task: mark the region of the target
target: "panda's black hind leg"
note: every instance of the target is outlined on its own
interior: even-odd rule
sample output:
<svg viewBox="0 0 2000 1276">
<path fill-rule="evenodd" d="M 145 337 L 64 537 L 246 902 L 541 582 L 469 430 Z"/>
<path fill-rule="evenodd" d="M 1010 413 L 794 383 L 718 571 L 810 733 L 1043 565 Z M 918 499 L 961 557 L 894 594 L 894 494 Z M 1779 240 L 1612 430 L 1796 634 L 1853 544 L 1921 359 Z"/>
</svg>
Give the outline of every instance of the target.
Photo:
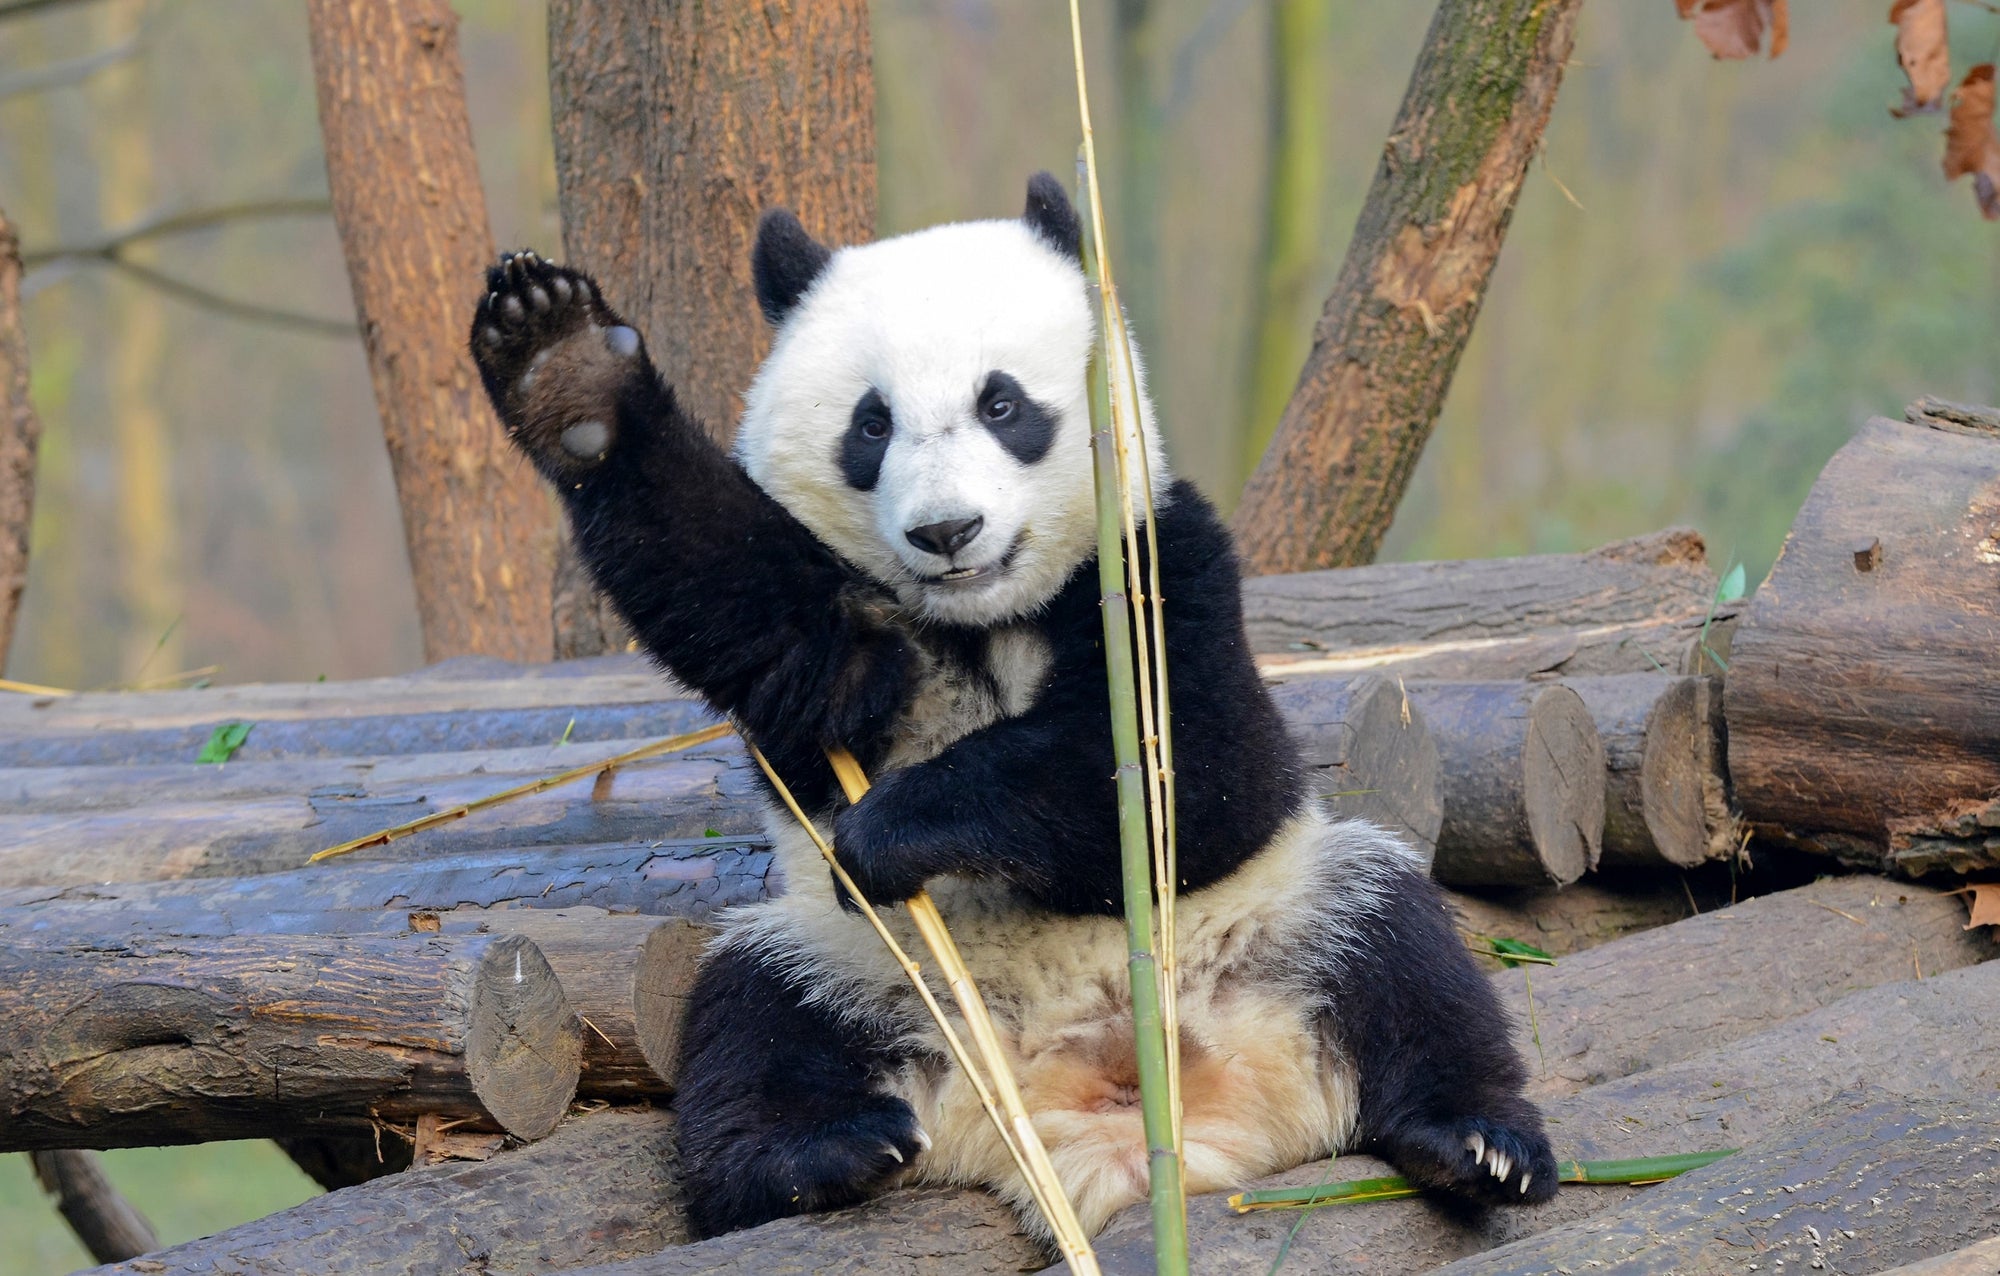
<svg viewBox="0 0 2000 1276">
<path fill-rule="evenodd" d="M 606 305 L 595 282 L 586 275 L 545 261 L 529 250 L 505 255 L 487 273 L 487 291 L 475 309 L 469 344 L 489 395 L 512 440 L 554 481 L 595 467 L 611 454 L 622 428 L 629 428 L 633 414 L 621 411 L 635 391 L 642 397 L 658 383 L 638 332 Z"/>
<path fill-rule="evenodd" d="M 689 1224 L 696 1236 L 710 1237 L 791 1215 L 855 1204 L 899 1178 L 931 1144 L 908 1103 L 876 1088 L 899 1061 L 886 1037 L 802 1002 L 799 990 L 756 956 L 725 950 L 706 960 L 691 997 L 676 1105 Z"/>
<path fill-rule="evenodd" d="M 1332 993 L 1333 1020 L 1360 1075 L 1360 1132 L 1369 1146 L 1416 1183 L 1482 1203 L 1539 1203 L 1557 1191 L 1556 1163 L 1537 1109 L 1522 1093 L 1526 1075 L 1495 992 L 1460 941 L 1443 897 L 1428 877 L 1406 866 L 1383 875 L 1380 911 L 1335 966 Z"/>
</svg>

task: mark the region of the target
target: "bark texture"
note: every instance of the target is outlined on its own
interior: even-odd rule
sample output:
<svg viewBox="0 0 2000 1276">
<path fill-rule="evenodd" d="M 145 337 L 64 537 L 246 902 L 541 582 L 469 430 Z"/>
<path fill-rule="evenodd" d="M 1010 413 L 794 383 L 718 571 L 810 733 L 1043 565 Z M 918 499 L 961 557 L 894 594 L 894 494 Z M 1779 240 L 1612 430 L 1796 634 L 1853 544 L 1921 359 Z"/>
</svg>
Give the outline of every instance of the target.
<svg viewBox="0 0 2000 1276">
<path fill-rule="evenodd" d="M 1410 698 L 1426 715 L 1439 749 L 1444 783 L 1444 815 L 1433 872 L 1439 881 L 1453 886 L 1567 885 L 1598 864 L 1605 816 L 1605 753 L 1588 710 L 1577 693 L 1556 684 L 1485 682 L 1421 685 L 1409 689 Z"/>
<path fill-rule="evenodd" d="M 2000 1228 L 2000 1190 L 1992 1171 L 2000 1159 L 2000 1101 L 1988 1094 L 1903 1099 L 1864 1088 L 1848 1093 L 1729 1158 L 1655 1187 L 1614 1211 L 1439 1268 L 1439 1276 L 1539 1276 L 1552 1270 L 1625 1272 L 1778 1273 L 1791 1269 L 1867 1272 L 1983 1238 Z"/>
<path fill-rule="evenodd" d="M 1443 816 L 1441 769 L 1438 750 L 1420 711 L 1398 685 L 1380 676 L 1366 675 L 1351 682 L 1315 677 L 1280 683 L 1271 689 L 1301 748 L 1313 792 L 1328 811 L 1340 817 L 1366 819 L 1402 836 L 1430 859 L 1434 856 Z"/>
<path fill-rule="evenodd" d="M 1275 435 L 1246 488 L 1233 525 L 1251 571 L 1264 573 L 1361 564 L 1373 559 L 1444 400 L 1455 367 L 1468 340 L 1528 166 L 1539 146 L 1571 50 L 1581 0 L 1441 0 L 1356 226 L 1344 265 L 1314 331 L 1311 352 Z"/>
<path fill-rule="evenodd" d="M 445 0 L 311 0 L 307 7 L 329 183 L 403 515 L 426 654 L 432 661 L 473 652 L 516 659 L 547 659 L 555 509 L 532 471 L 513 455 L 483 391 L 465 345 L 466 323 L 494 253 L 468 120 L 455 17 Z"/>
<path fill-rule="evenodd" d="M 1665 670 L 1680 673 L 1718 673 L 1721 669 L 1702 644 L 1726 660 L 1734 607 L 1711 610 L 1717 584 L 1702 538 L 1690 529 L 1671 529 L 1577 554 L 1381 565 L 1248 578 L 1243 584 L 1246 627 L 1268 670 L 1354 674 L 1373 669 L 1390 675 L 1457 680 L 1520 678 L 1553 674 L 1568 677 Z"/>
<path fill-rule="evenodd" d="M 615 1109 L 573 1117 L 547 1139 L 473 1163 L 458 1162 L 418 1169 L 308 1200 L 292 1209 L 101 1271 L 129 1276 L 208 1276 L 219 1271 L 248 1276 L 327 1276 L 336 1272 L 375 1276 L 534 1276 L 656 1251 L 687 1239 L 677 1200 L 677 1163 L 671 1115 L 642 1109 Z"/>
<path fill-rule="evenodd" d="M 98 1263 L 114 1262 L 144 1254 L 158 1247 L 158 1240 L 150 1221 L 119 1192 L 104 1172 L 100 1158 L 94 1151 L 69 1149 L 30 1153 L 33 1173 L 87 1252 Z"/>
<path fill-rule="evenodd" d="M 152 1145 L 337 1130 L 366 1131 L 375 1120 L 406 1121 L 428 1114 L 477 1123 L 531 1140 L 553 1130 L 576 1091 L 579 1051 L 578 1026 L 554 974 L 533 944 L 516 936 L 426 936 L 400 938 L 291 936 L 8 944 L 0 950 L 0 1097 L 0 1149 Z"/>
<path fill-rule="evenodd" d="M 1726 687 L 1731 772 L 1737 801 L 1748 819 L 1844 857 L 1912 874 L 2000 865 L 2000 679 L 1991 676 L 2000 642 L 2000 428 L 1924 416 L 1920 424 L 1873 419 L 1827 464 L 1805 504 L 1774 567 L 1743 617 Z"/>
<path fill-rule="evenodd" d="M 26 582 L 40 423 L 30 400 L 28 351 L 22 322 L 19 289 L 22 270 L 16 232 L 11 222 L 0 211 L 0 674 L 4 670 Z"/>
<path fill-rule="evenodd" d="M 1737 845 L 1737 823 L 1729 810 L 1720 685 L 1708 678 L 1643 673 L 1567 680 L 1564 684 L 1582 696 L 1606 750 L 1607 773 L 1603 865 L 1612 869 L 1642 869 L 1668 865 L 1686 868 L 1733 853 Z"/>
</svg>

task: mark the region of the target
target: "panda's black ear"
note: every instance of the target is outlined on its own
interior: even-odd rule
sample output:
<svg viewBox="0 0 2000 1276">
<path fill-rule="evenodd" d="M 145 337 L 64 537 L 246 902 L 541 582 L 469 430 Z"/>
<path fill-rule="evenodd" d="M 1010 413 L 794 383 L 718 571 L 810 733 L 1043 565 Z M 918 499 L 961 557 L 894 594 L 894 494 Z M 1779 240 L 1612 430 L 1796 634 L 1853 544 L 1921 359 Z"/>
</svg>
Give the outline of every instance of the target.
<svg viewBox="0 0 2000 1276">
<path fill-rule="evenodd" d="M 830 250 L 812 237 L 789 209 L 773 208 L 762 215 L 753 252 L 753 275 L 755 290 L 764 317 L 774 326 L 780 324 L 825 268 L 832 255 Z"/>
<path fill-rule="evenodd" d="M 1024 220 L 1032 231 L 1046 244 L 1071 260 L 1081 260 L 1082 232 L 1080 219 L 1060 182 L 1045 170 L 1032 176 L 1028 183 Z"/>
</svg>

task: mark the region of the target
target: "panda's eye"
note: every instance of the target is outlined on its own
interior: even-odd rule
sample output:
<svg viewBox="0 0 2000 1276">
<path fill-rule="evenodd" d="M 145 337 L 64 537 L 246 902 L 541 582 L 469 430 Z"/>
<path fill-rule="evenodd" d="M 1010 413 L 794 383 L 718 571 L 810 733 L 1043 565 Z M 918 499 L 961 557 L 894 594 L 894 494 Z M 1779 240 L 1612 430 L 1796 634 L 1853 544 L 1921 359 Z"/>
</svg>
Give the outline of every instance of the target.
<svg viewBox="0 0 2000 1276">
<path fill-rule="evenodd" d="M 1018 405 L 1014 398 L 1001 394 L 989 400 L 982 409 L 985 418 L 990 422 L 998 423 L 1007 421 L 1015 415 Z"/>
<path fill-rule="evenodd" d="M 891 425 L 887 420 L 877 417 L 872 417 L 864 420 L 860 423 L 859 431 L 862 437 L 872 441 L 879 441 L 887 439 L 891 432 Z"/>
</svg>

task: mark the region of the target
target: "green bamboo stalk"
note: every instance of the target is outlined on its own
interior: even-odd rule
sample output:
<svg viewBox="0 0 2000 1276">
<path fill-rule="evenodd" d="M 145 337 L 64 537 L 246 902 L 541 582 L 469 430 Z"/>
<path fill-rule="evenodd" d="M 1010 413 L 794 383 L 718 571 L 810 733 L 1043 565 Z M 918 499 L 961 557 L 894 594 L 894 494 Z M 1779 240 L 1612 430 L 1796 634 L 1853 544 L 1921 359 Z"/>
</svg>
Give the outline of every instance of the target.
<svg viewBox="0 0 2000 1276">
<path fill-rule="evenodd" d="M 1176 1139 L 1175 1096 L 1161 1006 L 1161 977 L 1154 912 L 1153 858 L 1149 840 L 1149 781 L 1142 755 L 1138 672 L 1135 667 L 1133 599 L 1127 592 L 1125 545 L 1133 515 L 1131 487 L 1119 454 L 1123 440 L 1114 414 L 1110 379 L 1115 358 L 1121 369 L 1130 367 L 1105 240 L 1104 220 L 1090 118 L 1078 3 L 1070 0 L 1070 16 L 1087 179 L 1086 270 L 1098 286 L 1102 312 L 1098 345 L 1090 367 L 1093 467 L 1097 514 L 1099 579 L 1119 807 L 1120 852 L 1128 936 L 1128 966 L 1144 1134 L 1147 1145 L 1155 1262 L 1158 1276 L 1186 1276 L 1189 1267 L 1182 1168 Z M 1136 387 L 1133 383 L 1127 409 L 1137 412 Z"/>
<path fill-rule="evenodd" d="M 1238 1214 L 1262 1209 L 1311 1208 L 1331 1204 L 1403 1199 L 1420 1195 L 1420 1189 L 1401 1176 L 1388 1176 L 1297 1188 L 1252 1190 L 1231 1195 L 1227 1202 Z M 1558 1162 L 1559 1183 L 1598 1185 L 1642 1185 L 1663 1181 L 1732 1155 L 1739 1149 L 1722 1149 L 1690 1153 L 1620 1160 Z"/>
</svg>

